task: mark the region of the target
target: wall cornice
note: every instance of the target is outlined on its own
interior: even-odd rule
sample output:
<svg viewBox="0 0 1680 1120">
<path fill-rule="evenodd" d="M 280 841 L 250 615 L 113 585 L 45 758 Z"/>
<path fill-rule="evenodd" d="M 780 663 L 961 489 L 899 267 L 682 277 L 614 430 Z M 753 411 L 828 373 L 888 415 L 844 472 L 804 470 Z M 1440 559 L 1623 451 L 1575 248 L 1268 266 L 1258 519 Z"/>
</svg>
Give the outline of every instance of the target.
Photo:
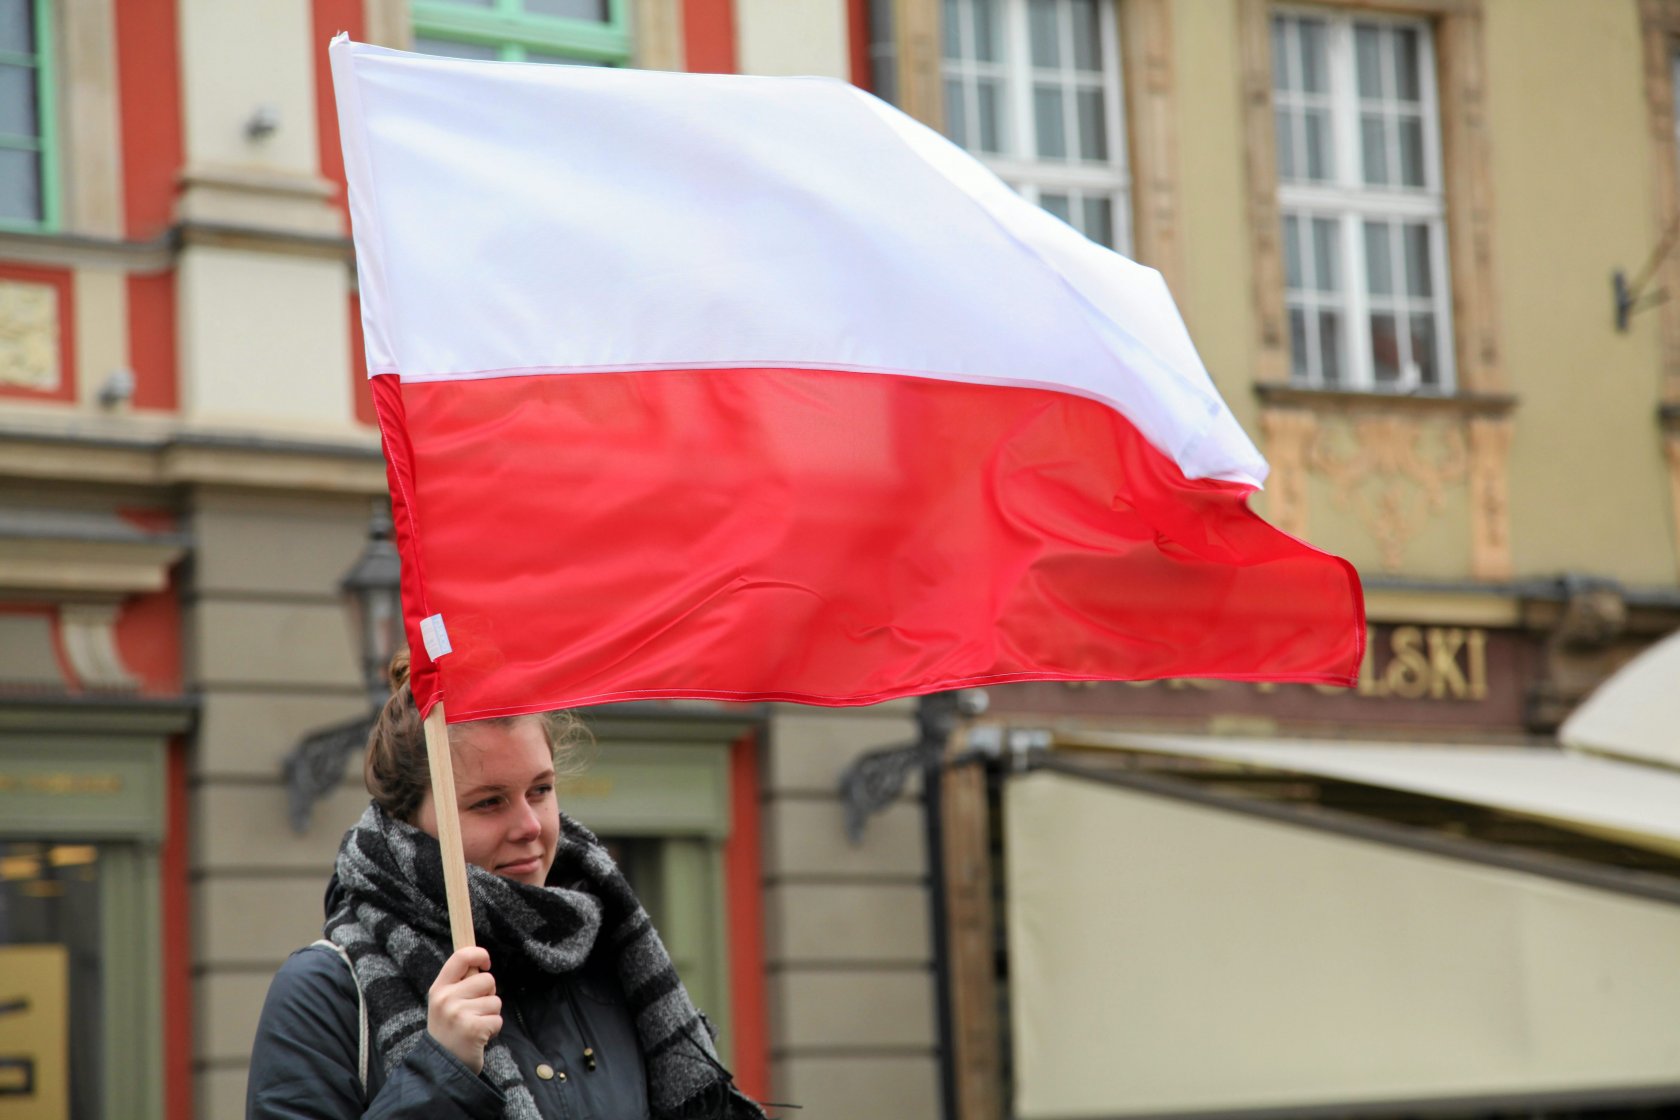
<svg viewBox="0 0 1680 1120">
<path fill-rule="evenodd" d="M 1304 408 L 1327 412 L 1356 412 L 1367 411 L 1386 415 L 1401 412 L 1446 415 L 1501 417 L 1514 413 L 1519 399 L 1510 393 L 1467 393 L 1447 395 L 1408 395 L 1309 388 L 1283 384 L 1259 383 L 1253 387 L 1263 405 L 1293 408 Z"/>
<path fill-rule="evenodd" d="M 385 492 L 385 468 L 375 433 L 304 433 L 194 427 L 147 418 L 57 417 L 43 413 L 0 417 L 0 479 L 62 481 L 155 489 L 226 487 L 260 490 L 376 496 Z"/>
</svg>

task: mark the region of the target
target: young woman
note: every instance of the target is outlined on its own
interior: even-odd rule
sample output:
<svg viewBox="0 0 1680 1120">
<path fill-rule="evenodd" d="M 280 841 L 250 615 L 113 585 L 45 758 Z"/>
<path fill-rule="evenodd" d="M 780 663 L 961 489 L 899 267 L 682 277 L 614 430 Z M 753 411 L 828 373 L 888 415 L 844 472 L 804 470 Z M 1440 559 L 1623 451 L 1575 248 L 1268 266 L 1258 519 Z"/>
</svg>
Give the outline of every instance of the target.
<svg viewBox="0 0 1680 1120">
<path fill-rule="evenodd" d="M 588 736 L 571 717 L 526 716 L 456 725 L 450 731 L 460 822 L 470 882 L 477 947 L 452 951 L 422 723 L 408 686 L 406 652 L 392 664 L 393 690 L 370 737 L 364 773 L 373 802 L 342 842 L 326 897 L 325 939 L 290 956 L 271 983 L 253 1046 L 247 1101 L 248 1120 L 326 1120 L 424 1118 L 616 1120 L 762 1119 L 759 1108 L 736 1090 L 645 912 L 598 838 L 559 812 L 554 794 L 556 766 Z"/>
</svg>

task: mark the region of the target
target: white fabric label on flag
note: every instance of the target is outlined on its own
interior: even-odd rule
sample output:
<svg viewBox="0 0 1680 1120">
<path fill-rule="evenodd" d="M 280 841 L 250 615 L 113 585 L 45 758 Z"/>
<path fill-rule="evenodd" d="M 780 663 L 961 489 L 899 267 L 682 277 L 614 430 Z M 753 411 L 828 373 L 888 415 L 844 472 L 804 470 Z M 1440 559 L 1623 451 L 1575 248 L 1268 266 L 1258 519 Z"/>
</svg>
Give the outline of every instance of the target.
<svg viewBox="0 0 1680 1120">
<path fill-rule="evenodd" d="M 441 613 L 424 618 L 421 622 L 421 632 L 425 648 L 429 657 L 434 661 L 451 652 L 452 649 Z"/>
</svg>

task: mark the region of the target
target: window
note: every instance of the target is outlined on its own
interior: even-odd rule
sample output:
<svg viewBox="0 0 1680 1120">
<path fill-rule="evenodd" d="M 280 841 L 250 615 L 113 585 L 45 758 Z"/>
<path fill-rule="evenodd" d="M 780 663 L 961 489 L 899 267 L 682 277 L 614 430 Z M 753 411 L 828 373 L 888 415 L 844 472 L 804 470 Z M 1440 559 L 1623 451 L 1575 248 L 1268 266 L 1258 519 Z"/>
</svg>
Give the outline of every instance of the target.
<svg viewBox="0 0 1680 1120">
<path fill-rule="evenodd" d="M 630 63 L 631 45 L 626 8 L 629 0 L 413 0 L 414 50 L 425 53 L 472 59 L 617 66 Z"/>
<path fill-rule="evenodd" d="M 165 896 L 160 884 L 169 785 L 166 738 L 175 728 L 133 734 L 83 730 L 44 736 L 37 730 L 67 710 L 12 704 L 21 722 L 0 737 L 0 848 L 0 1102 L 0 1115 L 90 1120 L 115 1116 L 162 1120 L 165 1094 L 165 985 L 184 995 L 185 977 L 159 981 Z M 114 726 L 145 727 L 144 709 L 136 703 Z M 98 728 L 97 713 L 81 712 L 77 727 Z M 184 864 L 177 882 L 185 888 Z"/>
<path fill-rule="evenodd" d="M 49 0 L 0 0 L 0 228 L 37 230 L 54 228 L 57 220 L 52 143 L 52 92 L 48 27 Z"/>
<path fill-rule="evenodd" d="M 1276 146 L 1293 383 L 1309 387 L 1408 393 L 1448 393 L 1454 384 L 1441 165 L 1432 36 L 1428 24 L 1415 21 L 1288 12 L 1274 15 L 1271 26 Z"/>
<path fill-rule="evenodd" d="M 1670 56 L 1669 62 L 1670 68 L 1670 86 L 1672 102 L 1674 108 L 1672 123 L 1675 136 L 1676 153 L 1680 153 L 1680 50 L 1675 50 Z"/>
<path fill-rule="evenodd" d="M 977 156 L 1026 197 L 1099 242 L 1125 252 L 1129 249 L 1128 196 L 1114 5 L 1096 0 L 942 0 L 945 134 Z"/>
</svg>

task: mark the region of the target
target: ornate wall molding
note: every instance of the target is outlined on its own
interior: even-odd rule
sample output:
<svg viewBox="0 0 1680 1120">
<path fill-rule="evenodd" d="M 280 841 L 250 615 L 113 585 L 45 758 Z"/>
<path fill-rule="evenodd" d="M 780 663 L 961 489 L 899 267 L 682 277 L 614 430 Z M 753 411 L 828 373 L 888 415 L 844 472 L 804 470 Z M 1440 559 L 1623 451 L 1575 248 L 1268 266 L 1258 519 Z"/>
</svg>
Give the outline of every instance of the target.
<svg viewBox="0 0 1680 1120">
<path fill-rule="evenodd" d="M 646 69 L 679 71 L 686 70 L 682 0 L 634 0 L 632 27 L 635 39 L 634 48 L 637 66 Z"/>
<path fill-rule="evenodd" d="M 1514 573 L 1510 534 L 1509 487 L 1509 453 L 1515 426 L 1510 417 L 1476 417 L 1469 420 L 1471 524 L 1471 571 L 1474 578 L 1491 581 L 1509 580 Z"/>
<path fill-rule="evenodd" d="M 364 0 L 365 34 L 368 42 L 395 49 L 411 49 L 413 40 L 412 23 L 409 0 Z"/>
<path fill-rule="evenodd" d="M 52 285 L 0 280 L 0 385 L 52 392 L 60 388 L 63 374 L 60 356 L 60 313 L 57 290 Z"/>
<path fill-rule="evenodd" d="M 1444 8 L 1436 21 L 1439 97 L 1453 301 L 1458 387 L 1470 392 L 1499 393 L 1507 388 L 1500 349 L 1497 281 L 1494 274 L 1493 181 L 1490 135 L 1486 115 L 1486 77 L 1482 4 L 1478 1 Z"/>
<path fill-rule="evenodd" d="M 1270 38 L 1270 0 L 1239 0 L 1239 30 L 1243 132 L 1245 137 L 1246 203 L 1252 272 L 1251 288 L 1257 333 L 1254 340 L 1253 378 L 1258 383 L 1288 383 L 1290 367 L 1280 216 L 1277 198 L 1277 177 Z"/>
<path fill-rule="evenodd" d="M 123 162 L 121 156 L 114 11 L 117 0 L 80 0 L 54 6 L 62 23 L 59 56 L 65 71 L 56 84 L 62 101 L 59 115 L 64 131 L 61 143 L 63 212 L 62 229 L 84 235 L 119 238 L 124 234 L 123 189 Z"/>
<path fill-rule="evenodd" d="M 1320 426 L 1307 453 L 1310 470 L 1330 483 L 1334 505 L 1352 512 L 1376 542 L 1384 571 L 1397 572 L 1404 567 L 1408 543 L 1444 506 L 1447 488 L 1465 481 L 1469 471 L 1470 454 L 1461 425 L 1427 425 L 1415 417 L 1377 414 L 1353 416 L 1342 424 Z"/>
<path fill-rule="evenodd" d="M 1494 264 L 1492 164 L 1486 114 L 1482 0 L 1343 0 L 1338 6 L 1402 13 L 1431 19 L 1435 30 L 1458 386 L 1472 393 L 1501 393 L 1505 387 L 1499 338 L 1498 295 Z M 1287 382 L 1290 367 L 1276 171 L 1269 0 L 1239 0 L 1239 33 L 1247 179 L 1246 190 L 1256 327 L 1253 370 L 1256 383 Z"/>
<path fill-rule="evenodd" d="M 942 130 L 944 122 L 940 12 L 937 0 L 884 0 L 892 5 L 892 22 L 897 82 L 897 107 L 936 130 Z"/>
<path fill-rule="evenodd" d="M 1680 431 L 1670 430 L 1664 435 L 1664 450 L 1668 467 L 1671 501 L 1673 509 L 1671 525 L 1673 529 L 1676 556 L 1680 558 Z"/>
<path fill-rule="evenodd" d="M 1318 432 L 1318 418 L 1313 412 L 1303 409 L 1268 409 L 1262 410 L 1261 425 L 1267 459 L 1271 468 L 1267 481 L 1267 520 L 1284 532 L 1303 538 L 1308 535 L 1308 495 L 1309 453 Z"/>
<path fill-rule="evenodd" d="M 1680 217 L 1680 153 L 1677 149 L 1672 60 L 1680 45 L 1680 0 L 1640 0 L 1647 120 L 1650 129 L 1654 236 L 1660 238 Z M 1663 400 L 1680 403 L 1680 300 L 1670 299 L 1662 303 L 1657 319 L 1661 342 Z M 1669 253 L 1660 266 L 1653 286 L 1680 293 L 1680 253 Z"/>
<path fill-rule="evenodd" d="M 1182 299 L 1184 271 L 1179 151 L 1177 141 L 1178 121 L 1171 13 L 1169 0 L 1130 0 L 1120 6 L 1120 44 L 1126 96 L 1126 129 L 1129 141 L 1133 199 L 1133 256 L 1161 272 L 1171 291 Z"/>
<path fill-rule="evenodd" d="M 118 650 L 115 629 L 120 612 L 119 605 L 112 603 L 66 603 L 59 607 L 59 631 L 65 656 L 82 687 L 105 689 L 133 690 L 141 681 L 124 662 Z"/>
</svg>

